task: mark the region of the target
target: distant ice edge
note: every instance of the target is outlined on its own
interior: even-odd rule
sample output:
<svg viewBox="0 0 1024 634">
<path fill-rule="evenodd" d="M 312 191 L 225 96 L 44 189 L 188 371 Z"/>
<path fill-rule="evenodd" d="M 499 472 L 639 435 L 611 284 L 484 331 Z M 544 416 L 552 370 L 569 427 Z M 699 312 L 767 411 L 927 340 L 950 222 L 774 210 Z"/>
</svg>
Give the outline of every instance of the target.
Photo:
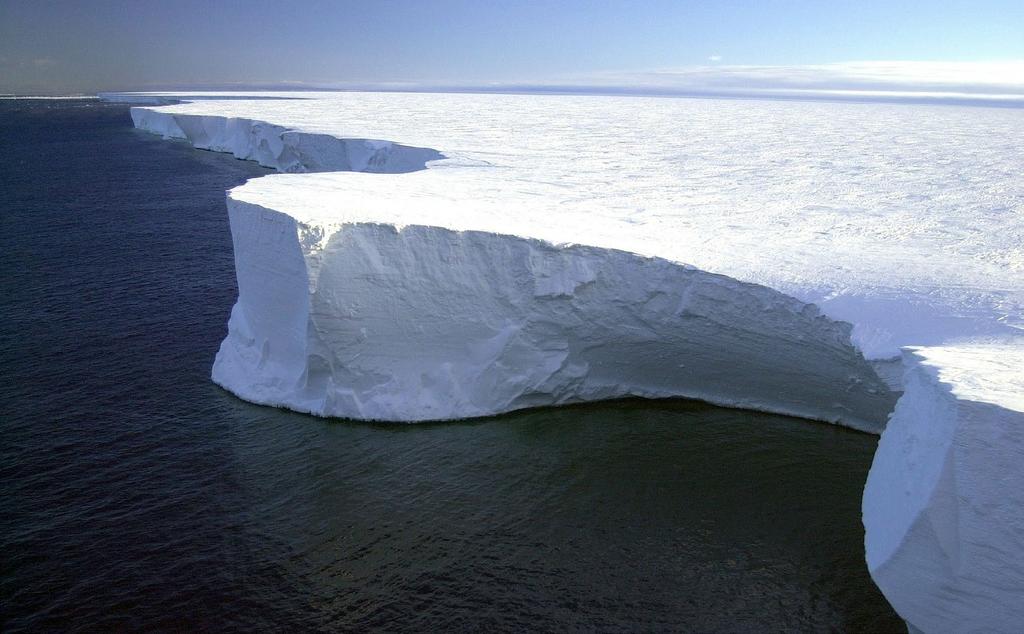
<svg viewBox="0 0 1024 634">
<path fill-rule="evenodd" d="M 894 403 L 894 396 L 850 342 L 850 325 L 826 318 L 814 307 L 773 290 L 660 259 L 592 247 L 555 245 L 509 235 L 453 231 L 439 227 L 348 224 L 331 227 L 304 225 L 283 213 L 234 199 L 227 197 L 240 295 L 212 371 L 214 381 L 246 400 L 326 416 L 411 422 L 476 417 L 530 407 L 632 396 L 694 398 L 721 405 L 791 415 L 879 433 Z M 413 171 L 441 153 L 380 141 L 342 139 L 302 133 L 250 119 L 172 114 L 135 106 L 131 111 L 136 127 L 285 171 Z"/>
<path fill-rule="evenodd" d="M 428 161 L 444 158 L 443 154 L 431 149 L 406 146 L 383 140 L 361 139 L 340 139 L 334 136 L 293 131 L 284 127 L 250 119 L 164 113 L 148 107 L 135 106 L 129 110 L 135 127 L 168 138 L 187 140 L 196 148 L 233 154 L 236 158 L 255 161 L 261 165 L 284 172 L 355 171 L 365 172 L 402 173 L 423 169 Z"/>
</svg>

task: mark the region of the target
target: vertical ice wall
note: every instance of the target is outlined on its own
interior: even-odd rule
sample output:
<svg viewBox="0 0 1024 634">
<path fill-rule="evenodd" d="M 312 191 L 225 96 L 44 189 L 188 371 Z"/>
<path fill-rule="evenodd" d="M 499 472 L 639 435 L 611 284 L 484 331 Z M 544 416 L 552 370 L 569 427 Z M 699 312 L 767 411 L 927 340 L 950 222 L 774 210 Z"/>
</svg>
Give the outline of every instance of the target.
<svg viewBox="0 0 1024 634">
<path fill-rule="evenodd" d="M 906 352 L 905 390 L 882 437 L 868 478 L 863 501 L 867 561 L 872 577 L 900 615 L 913 627 L 925 632 L 1019 632 L 1024 624 L 1024 383 L 1020 376 L 1024 347 L 1019 340 L 962 344 L 947 347 L 918 349 Z"/>
<path fill-rule="evenodd" d="M 527 407 L 629 396 L 698 398 L 714 403 L 830 421 L 877 433 L 893 403 L 893 396 L 849 342 L 850 326 L 821 316 L 817 309 L 770 289 L 653 258 L 602 248 L 554 245 L 521 237 L 427 226 L 396 227 L 378 222 L 308 225 L 277 211 L 238 199 L 237 190 L 228 198 L 240 294 L 212 374 L 215 381 L 246 399 L 328 416 L 405 421 L 448 419 L 487 415 Z"/>
</svg>

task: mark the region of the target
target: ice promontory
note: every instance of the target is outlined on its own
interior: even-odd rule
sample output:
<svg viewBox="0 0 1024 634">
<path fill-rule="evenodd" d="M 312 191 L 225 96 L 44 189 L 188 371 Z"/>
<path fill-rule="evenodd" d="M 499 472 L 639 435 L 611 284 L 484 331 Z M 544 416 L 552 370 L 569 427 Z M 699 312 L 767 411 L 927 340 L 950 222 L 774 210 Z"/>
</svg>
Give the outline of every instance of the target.
<svg viewBox="0 0 1024 634">
<path fill-rule="evenodd" d="M 552 244 L 514 236 L 419 225 L 399 227 L 378 223 L 343 223 L 335 227 L 303 224 L 288 215 L 240 200 L 245 188 L 233 192 L 228 201 L 240 294 L 213 371 L 215 381 L 246 399 L 324 415 L 400 421 L 464 418 L 535 406 L 629 396 L 698 398 L 714 403 L 837 422 L 877 432 L 892 405 L 893 397 L 849 342 L 849 325 L 822 316 L 816 308 L 766 288 L 657 259 L 601 248 Z"/>
</svg>

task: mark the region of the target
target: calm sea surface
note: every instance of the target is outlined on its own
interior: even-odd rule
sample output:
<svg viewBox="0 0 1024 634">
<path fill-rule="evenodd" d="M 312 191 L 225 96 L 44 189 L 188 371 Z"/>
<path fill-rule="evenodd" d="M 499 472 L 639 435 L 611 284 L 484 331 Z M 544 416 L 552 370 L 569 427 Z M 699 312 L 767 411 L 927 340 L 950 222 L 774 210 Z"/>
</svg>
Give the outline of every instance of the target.
<svg viewBox="0 0 1024 634">
<path fill-rule="evenodd" d="M 223 191 L 266 170 L 134 131 L 126 107 L 85 101 L 0 101 L 0 481 L 0 630 L 124 630 L 519 631 L 906 631 L 871 582 L 865 569 L 859 503 L 876 438 L 831 426 L 682 402 L 624 402 L 522 413 L 466 423 L 402 426 L 329 421 L 246 404 L 213 385 L 207 377 L 236 292 Z"/>
</svg>

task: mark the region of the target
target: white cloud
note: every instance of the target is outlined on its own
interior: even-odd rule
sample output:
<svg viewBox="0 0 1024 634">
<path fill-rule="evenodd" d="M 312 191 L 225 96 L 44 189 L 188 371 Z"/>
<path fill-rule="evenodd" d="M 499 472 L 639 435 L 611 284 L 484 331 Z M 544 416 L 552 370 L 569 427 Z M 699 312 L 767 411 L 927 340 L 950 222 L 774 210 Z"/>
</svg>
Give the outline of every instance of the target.
<svg viewBox="0 0 1024 634">
<path fill-rule="evenodd" d="M 714 54 L 710 56 L 709 55 L 708 60 L 712 62 L 719 62 L 722 60 L 722 56 L 717 54 Z"/>
</svg>

